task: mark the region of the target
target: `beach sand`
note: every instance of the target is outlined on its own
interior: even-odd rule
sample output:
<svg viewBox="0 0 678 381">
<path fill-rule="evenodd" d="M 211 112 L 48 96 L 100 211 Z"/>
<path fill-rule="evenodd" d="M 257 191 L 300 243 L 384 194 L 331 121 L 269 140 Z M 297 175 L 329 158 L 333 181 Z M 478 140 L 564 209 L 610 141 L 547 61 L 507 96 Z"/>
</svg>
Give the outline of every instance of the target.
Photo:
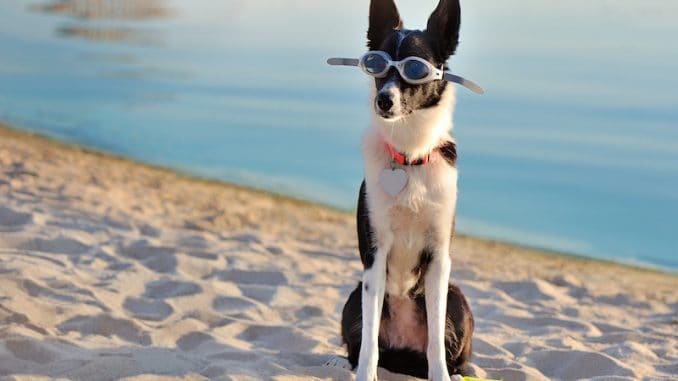
<svg viewBox="0 0 678 381">
<path fill-rule="evenodd" d="M 195 179 L 0 127 L 0 379 L 19 380 L 62 379 L 87 380 L 133 379 L 138 380 L 203 380 L 350 380 L 351 371 L 324 363 L 346 352 L 341 346 L 339 320 L 344 301 L 361 276 L 353 215 L 257 191 Z M 556 255 L 460 236 L 454 242 L 452 281 L 459 285 L 470 301 L 475 317 L 474 355 L 469 370 L 472 375 L 509 380 L 581 379 L 618 380 L 666 380 L 678 377 L 678 276 L 614 264 Z M 380 370 L 380 380 L 411 379 Z"/>
</svg>

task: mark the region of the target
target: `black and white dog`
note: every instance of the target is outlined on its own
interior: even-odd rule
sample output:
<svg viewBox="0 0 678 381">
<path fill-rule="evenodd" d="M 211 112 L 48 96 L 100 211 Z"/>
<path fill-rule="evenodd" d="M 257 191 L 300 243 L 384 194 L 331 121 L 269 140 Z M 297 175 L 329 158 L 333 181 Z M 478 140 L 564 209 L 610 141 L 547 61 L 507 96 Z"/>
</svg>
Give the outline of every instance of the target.
<svg viewBox="0 0 678 381">
<path fill-rule="evenodd" d="M 357 213 L 359 249 L 364 269 L 362 281 L 349 297 L 343 309 L 342 337 L 348 348 L 348 360 L 353 368 L 357 367 L 357 381 L 375 381 L 377 365 L 392 371 L 439 381 L 459 378 L 471 354 L 471 340 L 474 324 L 469 305 L 459 289 L 449 283 L 451 266 L 450 247 L 454 228 L 457 191 L 456 146 L 451 134 L 455 91 L 448 76 L 460 78 L 444 72 L 446 62 L 457 48 L 460 23 L 460 0 L 441 0 L 423 31 L 404 29 L 394 0 L 371 0 L 368 36 L 369 53 L 360 60 L 334 59 L 334 64 L 358 66 L 374 77 L 374 110 L 373 123 L 364 136 L 363 146 L 365 178 L 360 190 Z"/>
</svg>

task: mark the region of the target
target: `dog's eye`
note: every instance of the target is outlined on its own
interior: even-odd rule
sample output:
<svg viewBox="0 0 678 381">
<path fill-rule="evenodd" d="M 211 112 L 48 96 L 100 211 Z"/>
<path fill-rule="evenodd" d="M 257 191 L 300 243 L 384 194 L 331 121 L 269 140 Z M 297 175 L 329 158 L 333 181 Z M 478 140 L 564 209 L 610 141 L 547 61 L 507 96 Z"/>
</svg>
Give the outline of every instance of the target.
<svg viewBox="0 0 678 381">
<path fill-rule="evenodd" d="M 367 71 L 373 74 L 377 74 L 381 73 L 385 71 L 388 63 L 384 58 L 377 54 L 373 54 L 366 57 L 364 62 L 365 68 Z"/>
<path fill-rule="evenodd" d="M 404 73 L 408 78 L 416 80 L 426 78 L 429 74 L 429 68 L 423 63 L 419 61 L 415 60 L 410 60 L 405 63 L 404 68 Z"/>
</svg>

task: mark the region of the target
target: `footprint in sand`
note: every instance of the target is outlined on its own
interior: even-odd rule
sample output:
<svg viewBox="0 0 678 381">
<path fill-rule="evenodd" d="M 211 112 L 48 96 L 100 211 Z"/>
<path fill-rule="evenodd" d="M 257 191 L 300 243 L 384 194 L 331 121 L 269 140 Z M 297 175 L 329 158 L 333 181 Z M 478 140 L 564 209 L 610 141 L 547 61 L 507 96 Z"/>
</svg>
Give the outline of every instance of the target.
<svg viewBox="0 0 678 381">
<path fill-rule="evenodd" d="M 78 301 L 77 298 L 72 295 L 55 291 L 52 288 L 44 287 L 37 283 L 29 279 L 21 281 L 21 288 L 26 291 L 29 295 L 33 297 L 38 298 L 42 297 L 52 299 L 61 302 L 67 302 L 74 303 Z"/>
<path fill-rule="evenodd" d="M 474 354 L 473 363 L 483 369 L 498 369 L 514 367 L 514 362 L 508 359 L 498 356 L 485 356 L 477 353 Z"/>
<path fill-rule="evenodd" d="M 500 346 L 494 344 L 490 342 L 478 337 L 474 337 L 472 345 L 474 353 L 486 356 L 496 357 L 497 356 L 502 356 L 508 358 L 513 357 L 513 354 Z"/>
<path fill-rule="evenodd" d="M 213 337 L 205 333 L 201 332 L 193 332 L 186 334 L 179 338 L 176 343 L 178 348 L 184 351 L 188 351 L 192 350 L 205 343 L 210 342 L 214 342 Z"/>
<path fill-rule="evenodd" d="M 323 316 L 324 312 L 321 308 L 313 306 L 306 306 L 302 308 L 295 312 L 295 316 L 299 319 L 303 320 L 305 319 L 309 319 L 315 317 Z"/>
<path fill-rule="evenodd" d="M 536 369 L 515 364 L 510 367 L 480 370 L 488 379 L 505 380 L 518 380 L 541 381 L 551 381 L 551 379 L 547 378 Z M 463 381 L 463 376 L 462 378 L 458 381 Z"/>
<path fill-rule="evenodd" d="M 126 257 L 140 261 L 144 266 L 158 273 L 171 273 L 175 272 L 177 265 L 177 260 L 175 254 L 176 252 L 174 248 L 154 246 L 148 245 L 147 241 L 141 240 L 129 246 L 121 248 L 121 254 Z"/>
<path fill-rule="evenodd" d="M 189 236 L 183 237 L 178 240 L 178 245 L 184 247 L 196 249 L 203 249 L 209 247 L 208 243 L 206 239 L 200 236 L 196 235 Z"/>
<path fill-rule="evenodd" d="M 128 342 L 145 346 L 149 346 L 152 342 L 149 334 L 130 320 L 120 319 L 114 318 L 108 315 L 101 314 L 97 316 L 78 315 L 58 325 L 57 328 L 64 333 L 73 331 L 78 332 L 83 336 L 98 335 L 110 338 L 116 336 L 121 339 Z"/>
<path fill-rule="evenodd" d="M 9 313 L 9 315 L 2 316 L 0 323 L 7 325 L 8 324 L 15 324 L 20 325 L 26 328 L 36 332 L 42 335 L 48 335 L 48 333 L 45 329 L 34 324 L 29 320 L 28 316 L 20 313 L 15 312 L 10 310 L 6 310 L 5 313 Z"/>
<path fill-rule="evenodd" d="M 58 353 L 52 350 L 42 343 L 27 339 L 9 339 L 4 344 L 6 349 L 16 357 L 16 358 L 41 364 L 51 363 L 60 357 Z"/>
<path fill-rule="evenodd" d="M 610 346 L 604 349 L 603 352 L 617 359 L 625 359 L 634 358 L 646 363 L 656 363 L 659 359 L 649 346 L 638 343 L 636 342 L 631 341 L 623 343 Z"/>
<path fill-rule="evenodd" d="M 18 212 L 12 209 L 0 205 L 0 231 L 10 231 L 15 230 L 20 227 L 29 223 L 32 222 L 33 218 L 31 214 Z"/>
<path fill-rule="evenodd" d="M 127 298 L 124 303 L 123 306 L 129 313 L 135 317 L 143 320 L 158 321 L 162 321 L 174 312 L 173 308 L 168 304 L 161 300 L 156 300 L 144 298 Z"/>
<path fill-rule="evenodd" d="M 581 332 L 593 336 L 600 336 L 601 333 L 596 326 L 585 321 L 555 317 L 528 317 L 505 315 L 495 319 L 500 323 L 519 329 L 532 332 L 546 332 L 556 330 L 561 330 L 564 332 Z"/>
<path fill-rule="evenodd" d="M 219 258 L 218 255 L 204 251 L 200 251 L 200 250 L 196 251 L 194 250 L 192 251 L 187 251 L 186 254 L 187 255 L 194 258 L 208 260 L 216 260 Z"/>
<path fill-rule="evenodd" d="M 103 220 L 103 223 L 108 227 L 112 229 L 128 232 L 133 230 L 133 226 L 129 222 L 125 221 L 125 217 L 120 217 L 118 218 L 110 216 L 106 216 Z"/>
<path fill-rule="evenodd" d="M 270 253 L 274 255 L 281 255 L 284 253 L 284 249 L 280 247 L 271 245 L 272 246 L 266 246 L 266 250 Z"/>
<path fill-rule="evenodd" d="M 278 288 L 274 286 L 262 285 L 245 285 L 239 284 L 238 286 L 240 290 L 243 295 L 249 298 L 260 302 L 268 305 L 272 302 L 277 292 Z"/>
<path fill-rule="evenodd" d="M 550 283 L 556 286 L 567 289 L 569 295 L 575 298 L 581 298 L 590 296 L 588 291 L 584 285 L 583 281 L 575 276 L 568 274 L 563 275 L 559 275 L 549 279 Z"/>
<path fill-rule="evenodd" d="M 587 379 L 595 377 L 609 377 L 616 376 L 637 378 L 637 374 L 618 361 L 602 353 L 576 350 L 543 350 L 533 352 L 528 355 L 528 362 L 532 365 L 540 369 L 547 377 L 561 379 Z"/>
<path fill-rule="evenodd" d="M 592 321 L 592 325 L 593 324 L 600 330 L 603 335 L 602 337 L 611 337 L 610 334 L 627 333 L 632 333 L 637 331 L 627 326 L 623 326 L 616 324 L 611 324 L 606 322 L 596 321 Z"/>
<path fill-rule="evenodd" d="M 143 224 L 138 227 L 139 231 L 142 235 L 151 237 L 156 238 L 160 236 L 160 230 L 148 224 Z"/>
<path fill-rule="evenodd" d="M 255 353 L 244 351 L 239 351 L 234 349 L 230 351 L 209 355 L 209 358 L 213 359 L 217 359 L 229 361 L 248 362 L 256 361 L 259 356 Z"/>
<path fill-rule="evenodd" d="M 63 230 L 73 230 L 92 234 L 105 231 L 105 226 L 97 220 L 81 217 L 69 217 L 60 217 L 53 219 L 49 219 L 45 222 L 47 226 L 56 227 Z"/>
<path fill-rule="evenodd" d="M 673 363 L 669 364 L 661 364 L 655 367 L 659 370 L 669 375 L 674 375 L 678 374 L 678 363 Z"/>
<path fill-rule="evenodd" d="M 299 330 L 291 327 L 283 326 L 270 326 L 254 325 L 244 330 L 237 338 L 264 348 L 278 350 L 282 352 L 307 352 L 313 349 L 320 342 L 305 335 Z"/>
<path fill-rule="evenodd" d="M 619 293 L 614 295 L 600 296 L 595 298 L 594 301 L 597 305 L 602 304 L 608 304 L 617 307 L 632 307 L 642 309 L 650 309 L 651 307 L 649 303 L 633 300 L 630 296 L 623 294 Z"/>
<path fill-rule="evenodd" d="M 247 310 L 256 306 L 256 304 L 252 302 L 242 298 L 238 297 L 233 297 L 225 296 L 223 297 L 218 297 L 214 299 L 212 305 L 214 309 L 220 312 L 228 313 L 241 312 Z"/>
<path fill-rule="evenodd" d="M 256 235 L 254 234 L 242 233 L 244 234 L 238 234 L 226 237 L 225 238 L 226 240 L 239 242 L 247 244 L 251 244 L 253 243 L 257 244 L 261 244 L 262 242 L 260 238 Z"/>
<path fill-rule="evenodd" d="M 572 304 L 576 301 L 567 294 L 567 290 L 563 288 L 542 280 L 536 279 L 531 281 L 499 282 L 494 282 L 492 287 L 502 290 L 515 299 L 523 302 L 528 301 L 532 302 L 537 301 L 551 301 L 556 300 L 561 304 Z"/>
<path fill-rule="evenodd" d="M 189 282 L 176 281 L 168 279 L 162 279 L 146 283 L 144 295 L 146 298 L 157 299 L 161 299 L 193 295 L 201 292 L 202 288 L 197 284 Z"/>
<path fill-rule="evenodd" d="M 200 375 L 210 380 L 215 379 L 229 379 L 225 377 L 227 377 L 229 372 L 227 368 L 222 366 L 215 365 L 211 365 L 206 368 L 200 371 Z"/>
<path fill-rule="evenodd" d="M 90 251 L 91 247 L 77 240 L 64 237 L 59 237 L 51 239 L 46 239 L 38 238 L 27 241 L 20 245 L 19 248 L 24 250 L 59 254 L 76 255 L 84 254 Z"/>
<path fill-rule="evenodd" d="M 282 272 L 272 271 L 250 271 L 244 270 L 230 269 L 228 270 L 215 271 L 212 275 L 223 281 L 227 281 L 239 284 L 251 284 L 275 286 L 287 285 L 288 281 L 286 277 Z"/>
</svg>

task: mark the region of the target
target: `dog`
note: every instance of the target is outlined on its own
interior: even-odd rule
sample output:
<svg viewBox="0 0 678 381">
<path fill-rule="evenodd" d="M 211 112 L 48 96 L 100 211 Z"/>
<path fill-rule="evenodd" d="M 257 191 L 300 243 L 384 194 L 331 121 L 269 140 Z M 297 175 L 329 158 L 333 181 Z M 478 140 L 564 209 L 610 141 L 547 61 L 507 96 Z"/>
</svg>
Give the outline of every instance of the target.
<svg viewBox="0 0 678 381">
<path fill-rule="evenodd" d="M 358 381 L 372 381 L 376 379 L 377 366 L 396 372 L 437 381 L 459 379 L 471 354 L 471 339 L 475 323 L 469 305 L 459 288 L 449 283 L 451 267 L 450 248 L 454 230 L 457 193 L 456 144 L 451 135 L 455 90 L 446 80 L 423 77 L 432 75 L 442 78 L 448 58 L 454 54 L 458 44 L 460 17 L 460 0 L 440 0 L 423 31 L 404 29 L 394 0 L 372 0 L 370 4 L 368 38 L 369 55 L 360 62 L 364 70 L 375 77 L 373 89 L 374 109 L 372 125 L 363 136 L 363 150 L 365 178 L 360 188 L 357 210 L 357 224 L 360 257 L 364 268 L 362 280 L 350 295 L 343 309 L 341 327 L 343 342 L 347 346 L 349 363 L 356 371 Z M 359 60 L 334 59 L 357 67 Z"/>
</svg>

